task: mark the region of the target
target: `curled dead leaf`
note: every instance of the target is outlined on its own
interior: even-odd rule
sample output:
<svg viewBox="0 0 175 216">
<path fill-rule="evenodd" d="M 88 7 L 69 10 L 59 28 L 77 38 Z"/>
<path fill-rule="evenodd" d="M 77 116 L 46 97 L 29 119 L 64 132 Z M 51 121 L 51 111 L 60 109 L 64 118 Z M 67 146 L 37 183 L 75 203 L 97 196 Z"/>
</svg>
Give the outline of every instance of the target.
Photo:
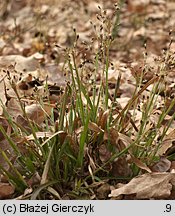
<svg viewBox="0 0 175 216">
<path fill-rule="evenodd" d="M 97 125 L 97 124 L 93 122 L 89 122 L 88 127 L 89 129 L 93 131 L 99 133 L 104 131 Z"/>
<path fill-rule="evenodd" d="M 108 115 L 109 115 L 109 110 L 108 110 L 103 113 L 99 122 L 99 126 L 104 130 L 106 128 Z"/>
<path fill-rule="evenodd" d="M 154 172 L 166 172 L 170 169 L 171 165 L 171 161 L 170 161 L 166 158 L 162 158 L 164 157 L 160 158 L 160 160 L 151 167 L 151 170 Z"/>
<path fill-rule="evenodd" d="M 130 161 L 131 162 L 135 163 L 137 167 L 142 168 L 140 169 L 145 170 L 150 173 L 152 172 L 150 168 L 140 160 L 138 158 L 132 157 Z"/>
<path fill-rule="evenodd" d="M 157 155 L 160 156 L 161 156 L 165 154 L 167 150 L 171 148 L 173 144 L 173 141 L 175 141 L 175 129 L 173 130 L 168 134 L 167 134 L 163 140 L 161 145 L 157 152 Z"/>
</svg>

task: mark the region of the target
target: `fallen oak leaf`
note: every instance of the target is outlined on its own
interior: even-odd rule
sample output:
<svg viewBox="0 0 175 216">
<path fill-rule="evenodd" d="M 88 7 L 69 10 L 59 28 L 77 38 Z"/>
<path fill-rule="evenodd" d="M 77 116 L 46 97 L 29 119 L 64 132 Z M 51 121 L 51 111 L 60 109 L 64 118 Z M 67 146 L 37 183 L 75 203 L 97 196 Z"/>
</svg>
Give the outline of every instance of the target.
<svg viewBox="0 0 175 216">
<path fill-rule="evenodd" d="M 166 198 L 170 196 L 172 188 L 172 184 L 173 186 L 175 182 L 175 173 L 148 173 L 134 178 L 127 184 L 117 189 L 112 190 L 111 193 L 110 195 L 109 193 L 109 197 L 117 197 L 120 195 L 127 195 L 136 194 L 136 198 L 139 199 L 161 198 Z"/>
</svg>

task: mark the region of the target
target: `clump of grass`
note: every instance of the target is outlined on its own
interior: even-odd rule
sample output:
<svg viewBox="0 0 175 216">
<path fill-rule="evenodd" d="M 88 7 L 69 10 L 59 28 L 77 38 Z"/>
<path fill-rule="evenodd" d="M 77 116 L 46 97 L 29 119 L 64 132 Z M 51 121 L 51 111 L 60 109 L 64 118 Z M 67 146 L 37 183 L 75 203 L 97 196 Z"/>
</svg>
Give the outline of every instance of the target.
<svg viewBox="0 0 175 216">
<path fill-rule="evenodd" d="M 128 163 L 126 159 L 128 155 L 138 159 L 148 166 L 158 159 L 157 152 L 165 136 L 167 131 L 175 117 L 174 113 L 171 118 L 161 133 L 160 129 L 165 118 L 175 103 L 173 99 L 170 106 L 162 109 L 158 119 L 157 123 L 148 128 L 147 125 L 151 115 L 154 114 L 157 98 L 160 93 L 160 86 L 166 75 L 166 66 L 168 61 L 164 61 L 157 74 L 143 85 L 144 69 L 140 78 L 136 77 L 136 82 L 134 94 L 125 107 L 120 109 L 117 106 L 117 94 L 120 86 L 121 76 L 118 76 L 115 87 L 115 94 L 111 98 L 108 87 L 108 73 L 110 65 L 110 47 L 115 36 L 111 34 L 113 28 L 113 34 L 116 34 L 115 24 L 114 29 L 110 18 L 107 16 L 106 12 L 99 8 L 99 12 L 98 19 L 102 24 L 99 31 L 95 35 L 98 47 L 91 55 L 95 58 L 89 59 L 83 58 L 80 65 L 78 49 L 79 37 L 74 29 L 75 40 L 71 47 L 66 51 L 64 67 L 68 70 L 72 81 L 66 85 L 59 104 L 55 104 L 50 116 L 46 114 L 43 125 L 38 125 L 35 121 L 31 121 L 26 112 L 23 100 L 19 95 L 17 87 L 11 82 L 11 86 L 15 92 L 24 117 L 28 125 L 28 129 L 18 124 L 8 113 L 4 106 L 4 115 L 9 124 L 13 128 L 10 137 L 1 125 L 0 130 L 4 137 L 8 142 L 13 150 L 15 157 L 15 163 L 10 161 L 5 151 L 0 149 L 1 154 L 9 166 L 10 170 L 5 170 L 1 164 L 0 168 L 3 174 L 15 187 L 18 194 L 22 194 L 24 190 L 30 187 L 35 191 L 30 194 L 21 198 L 42 199 L 59 199 L 66 198 L 76 199 L 96 197 L 93 187 L 97 183 L 114 180 L 130 178 L 142 172 L 140 168 L 132 162 Z M 141 95 L 150 85 L 153 85 L 150 96 L 143 105 L 141 110 L 142 114 L 140 125 L 136 126 L 134 119 L 130 111 L 137 108 L 138 102 Z M 131 172 L 126 176 L 115 176 L 112 170 L 117 159 L 124 158 L 125 163 L 131 168 Z M 90 80 L 84 80 L 81 75 L 86 69 L 86 62 L 90 62 L 93 66 L 93 75 Z M 21 138 L 25 153 L 15 142 L 16 137 Z M 100 69 L 102 69 L 101 79 L 98 83 L 97 79 Z M 54 117 L 54 111 L 57 111 L 58 117 Z M 43 107 L 44 102 L 42 99 L 39 103 Z M 35 182 L 36 173 L 39 176 Z M 112 105 L 108 106 L 111 99 Z M 47 84 L 45 89 L 49 91 Z M 156 137 L 159 133 L 159 139 Z M 131 139 L 131 134 L 134 134 Z"/>
</svg>

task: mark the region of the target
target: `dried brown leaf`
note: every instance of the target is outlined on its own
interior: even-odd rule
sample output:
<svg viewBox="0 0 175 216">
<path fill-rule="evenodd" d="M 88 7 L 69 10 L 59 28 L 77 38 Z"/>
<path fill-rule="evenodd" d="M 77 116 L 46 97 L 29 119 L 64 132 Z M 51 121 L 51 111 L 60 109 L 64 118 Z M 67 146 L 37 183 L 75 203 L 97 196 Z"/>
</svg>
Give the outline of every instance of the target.
<svg viewBox="0 0 175 216">
<path fill-rule="evenodd" d="M 110 140 L 111 144 L 115 145 L 115 147 L 118 143 L 119 135 L 118 131 L 113 128 L 109 128 L 111 129 L 109 131 L 105 131 L 104 134 L 104 135 L 103 139 L 106 140 Z"/>
<path fill-rule="evenodd" d="M 100 145 L 99 150 L 99 156 L 101 161 L 104 162 L 110 159 L 110 158 L 112 154 L 108 149 L 106 145 L 105 144 L 101 144 L 103 145 Z"/>
<path fill-rule="evenodd" d="M 0 183 L 0 199 L 4 199 L 9 197 L 13 194 L 15 190 L 14 186 L 13 186 L 8 183 Z"/>
<path fill-rule="evenodd" d="M 99 122 L 99 126 L 104 130 L 106 128 L 108 115 L 109 115 L 109 110 L 108 110 L 103 113 Z"/>
<path fill-rule="evenodd" d="M 5 105 L 6 101 L 5 92 L 4 86 L 4 82 L 3 81 L 5 76 L 3 74 L 1 75 L 0 76 L 0 90 L 1 88 L 0 95 L 0 100 L 1 98 L 0 105 L 0 116 L 3 112 L 3 108 L 2 105 Z"/>
<path fill-rule="evenodd" d="M 119 140 L 120 142 L 119 143 L 120 147 L 119 145 L 120 149 L 121 150 L 128 147 L 130 144 L 131 146 L 132 140 L 132 139 L 124 134 L 120 133 L 118 133 L 119 135 Z M 130 150 L 129 151 L 130 153 Z"/>
<path fill-rule="evenodd" d="M 6 110 L 8 113 L 9 114 L 13 117 L 15 118 L 15 121 L 19 115 L 22 115 L 22 111 L 18 100 L 16 98 L 12 98 L 9 100 L 8 101 L 7 105 Z"/>
<path fill-rule="evenodd" d="M 33 105 L 29 105 L 25 107 L 26 115 L 27 113 L 28 118 L 38 124 L 41 124 L 45 119 L 46 114 L 47 115 L 50 115 L 51 114 L 52 106 L 48 105 L 44 105 L 43 107 L 39 104 L 31 104 Z"/>
<path fill-rule="evenodd" d="M 140 160 L 138 158 L 132 157 L 131 160 L 131 162 L 135 163 L 137 167 L 142 168 L 140 169 L 145 170 L 150 173 L 152 172 L 150 168 Z"/>
<path fill-rule="evenodd" d="M 132 172 L 131 171 L 128 161 L 127 162 L 126 157 L 120 157 L 112 163 L 112 175 L 116 177 L 126 177 L 130 176 Z"/>
<path fill-rule="evenodd" d="M 98 199 L 106 199 L 110 191 L 110 185 L 108 183 L 104 183 L 104 184 L 100 186 L 97 190 L 97 193 Z"/>
<path fill-rule="evenodd" d="M 132 194 L 136 194 L 136 198 L 139 199 L 161 198 L 166 198 L 170 196 L 172 188 L 172 185 L 175 180 L 175 173 L 148 173 L 134 178 L 127 184 L 117 189 L 112 190 L 111 193 L 110 195 L 109 193 L 109 197 L 116 197 L 122 194 L 127 195 Z"/>
<path fill-rule="evenodd" d="M 41 177 L 37 171 L 28 181 L 29 182 L 27 182 L 30 187 L 34 187 L 33 186 L 40 183 L 41 179 Z"/>
<path fill-rule="evenodd" d="M 104 131 L 97 125 L 97 124 L 93 122 L 89 122 L 88 127 L 89 129 L 93 131 L 99 133 Z"/>
<path fill-rule="evenodd" d="M 161 156 L 166 153 L 167 150 L 172 147 L 173 143 L 171 142 L 175 141 L 175 128 L 174 130 L 170 132 L 170 133 L 166 135 L 162 142 L 162 144 L 158 150 L 157 153 L 157 155 Z"/>
<path fill-rule="evenodd" d="M 26 72 L 27 70 L 27 72 L 34 71 L 38 68 L 39 68 L 39 64 L 37 60 L 32 56 L 28 57 L 24 57 L 19 55 L 9 55 L 5 56 L 1 56 L 0 59 L 0 66 L 1 68 L 5 68 L 5 70 L 8 66 L 13 65 L 15 65 L 15 70 L 20 73 Z"/>
<path fill-rule="evenodd" d="M 167 158 L 163 158 L 163 157 L 159 160 L 161 161 L 159 161 L 152 166 L 151 169 L 153 172 L 166 172 L 170 169 L 171 165 L 171 160 L 170 162 Z"/>
</svg>

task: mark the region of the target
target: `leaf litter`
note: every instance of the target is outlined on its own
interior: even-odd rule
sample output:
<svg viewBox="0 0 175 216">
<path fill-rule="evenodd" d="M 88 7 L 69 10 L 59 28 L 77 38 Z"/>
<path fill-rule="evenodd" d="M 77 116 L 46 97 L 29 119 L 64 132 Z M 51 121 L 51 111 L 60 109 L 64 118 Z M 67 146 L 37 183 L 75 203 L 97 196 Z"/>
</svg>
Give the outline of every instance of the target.
<svg viewBox="0 0 175 216">
<path fill-rule="evenodd" d="M 48 187 L 49 198 L 54 196 L 60 199 L 65 196 L 72 199 L 86 197 L 96 199 L 126 199 L 129 194 L 135 199 L 165 199 L 170 198 L 174 187 L 174 110 L 174 65 L 175 61 L 174 50 L 174 18 L 175 5 L 173 1 L 145 1 L 129 0 L 121 6 L 119 16 L 120 21 L 116 35 L 109 50 L 110 61 L 108 71 L 108 90 L 106 84 L 103 61 L 106 53 L 98 47 L 104 46 L 106 50 L 105 37 L 106 26 L 110 26 L 106 18 L 106 14 L 115 22 L 113 11 L 115 1 L 62 1 L 55 0 L 51 1 L 17 1 L 13 0 L 2 3 L 0 18 L 3 22 L 0 23 L 1 32 L 0 39 L 0 97 L 1 101 L 0 114 L 1 129 L 0 136 L 0 165 L 2 177 L 0 183 L 0 198 L 4 199 L 16 196 L 19 191 L 18 186 L 8 180 L 12 174 L 20 179 L 24 185 L 22 199 L 31 195 L 36 184 L 38 188 L 49 181 L 49 165 L 53 160 L 51 155 L 45 155 L 38 143 L 47 148 L 51 148 L 50 141 L 54 138 L 61 141 L 59 154 L 66 149 L 66 153 L 57 164 L 62 169 L 70 157 L 74 162 L 78 157 L 80 163 L 81 155 L 78 156 L 79 146 L 83 144 L 84 160 L 82 170 L 76 169 L 76 183 L 72 180 L 54 188 Z M 72 66 L 73 70 L 72 75 L 67 63 L 73 62 L 68 52 L 76 45 L 78 51 L 75 54 L 78 68 L 82 69 L 80 73 L 81 81 L 87 87 L 89 100 L 86 94 L 79 95 L 85 108 L 92 109 L 92 101 L 99 104 L 99 110 L 95 110 L 96 114 L 87 124 L 80 118 L 85 114 L 82 109 L 74 119 L 72 110 L 77 108 L 77 99 L 78 92 L 71 93 L 70 87 L 76 74 L 76 66 Z M 100 86 L 106 89 L 109 99 L 105 108 L 103 100 L 98 96 L 104 93 Z M 83 133 L 86 129 L 90 131 L 87 143 L 83 143 Z M 37 156 L 32 163 L 29 158 L 32 150 Z M 42 163 L 43 172 L 38 173 L 36 164 Z M 26 154 L 27 165 L 30 171 L 23 167 L 24 157 Z M 97 67 L 94 62 L 98 57 L 101 62 Z M 81 184 L 81 176 L 88 180 Z M 73 122 L 69 128 L 69 117 Z M 98 55 L 93 55 L 98 48 Z M 62 175 L 64 173 L 57 173 L 57 177 Z M 65 113 L 67 119 L 62 119 Z M 98 38 L 98 31 L 102 34 Z M 109 126 L 109 119 L 113 120 Z M 101 183 L 97 184 L 97 178 Z M 96 86 L 93 85 L 95 79 Z M 25 176 L 23 181 L 21 176 Z M 68 175 L 65 171 L 64 176 Z M 3 179 L 7 180 L 4 184 Z M 73 162 L 74 166 L 78 165 Z"/>
</svg>

